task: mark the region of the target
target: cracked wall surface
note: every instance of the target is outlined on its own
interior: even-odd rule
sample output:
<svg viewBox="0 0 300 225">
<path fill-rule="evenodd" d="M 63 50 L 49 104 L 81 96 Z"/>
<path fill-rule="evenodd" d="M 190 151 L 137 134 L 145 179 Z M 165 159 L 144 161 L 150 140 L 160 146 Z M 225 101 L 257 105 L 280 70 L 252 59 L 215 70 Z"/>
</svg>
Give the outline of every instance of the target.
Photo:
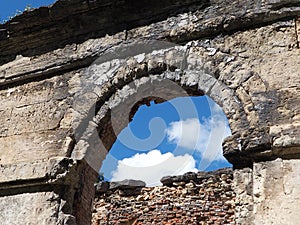
<svg viewBox="0 0 300 225">
<path fill-rule="evenodd" d="M 102 161 L 121 130 L 125 127 L 140 105 L 155 99 L 158 103 L 176 97 L 190 95 L 208 95 L 221 106 L 229 121 L 232 134 L 223 144 L 224 156 L 235 166 L 234 178 L 237 199 L 236 224 L 278 224 L 273 221 L 290 220 L 284 224 L 295 224 L 296 218 L 295 210 L 300 204 L 296 197 L 297 191 L 300 151 L 300 94 L 299 20 L 300 6 L 298 0 L 254 1 L 203 1 L 199 0 L 167 1 L 160 5 L 157 1 L 143 2 L 131 5 L 126 1 L 89 1 L 77 0 L 73 1 L 59 1 L 50 7 L 45 7 L 25 13 L 0 26 L 0 197 L 2 201 L 0 216 L 5 225 L 12 223 L 12 218 L 17 218 L 16 225 L 25 220 L 27 224 L 87 224 L 91 217 L 91 207 L 93 199 L 93 184 Z M 108 63 L 111 67 L 99 76 L 92 76 L 102 71 Z M 16 210 L 5 208 L 10 202 L 15 202 Z M 117 53 L 124 56 L 117 59 L 110 53 Z M 183 89 L 180 93 L 168 81 Z M 29 201 L 39 202 L 31 207 L 27 207 Z M 112 123 L 111 112 L 115 112 L 115 124 Z M 282 215 L 280 208 L 284 208 L 290 213 Z M 279 198 L 272 196 L 273 187 Z M 146 90 L 149 95 L 139 99 Z M 280 188 L 284 182 L 288 191 Z M 283 198 L 286 204 L 276 204 Z M 262 222 L 262 215 L 266 215 L 267 221 Z M 67 202 L 63 207 L 59 206 L 62 201 Z M 153 89 L 146 89 L 150 82 Z M 162 46 L 156 41 L 165 41 Z M 58 208 L 60 213 L 53 213 Z"/>
</svg>

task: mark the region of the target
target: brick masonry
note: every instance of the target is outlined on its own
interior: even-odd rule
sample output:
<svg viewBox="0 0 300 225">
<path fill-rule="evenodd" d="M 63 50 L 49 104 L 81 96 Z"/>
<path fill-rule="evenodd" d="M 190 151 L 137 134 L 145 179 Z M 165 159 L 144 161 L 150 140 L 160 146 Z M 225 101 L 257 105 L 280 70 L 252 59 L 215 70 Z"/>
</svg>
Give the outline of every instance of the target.
<svg viewBox="0 0 300 225">
<path fill-rule="evenodd" d="M 140 190 L 140 193 L 134 193 L 124 196 L 123 189 L 107 190 L 106 192 L 97 194 L 94 203 L 92 225 L 123 224 L 133 224 L 137 225 L 156 224 L 173 225 L 186 224 L 198 224 L 202 225 L 211 224 L 217 225 L 226 224 L 234 224 L 234 218 L 235 194 L 232 186 L 233 172 L 230 168 L 216 171 L 207 173 L 189 173 L 184 176 L 180 176 L 167 179 L 164 181 L 170 181 L 163 186 L 151 187 L 145 187 Z"/>
</svg>

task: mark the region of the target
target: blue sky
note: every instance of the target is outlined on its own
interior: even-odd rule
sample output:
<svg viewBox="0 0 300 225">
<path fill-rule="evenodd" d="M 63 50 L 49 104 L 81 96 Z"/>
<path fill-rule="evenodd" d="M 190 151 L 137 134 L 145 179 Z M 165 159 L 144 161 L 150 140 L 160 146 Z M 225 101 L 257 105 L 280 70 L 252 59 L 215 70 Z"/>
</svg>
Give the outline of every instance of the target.
<svg viewBox="0 0 300 225">
<path fill-rule="evenodd" d="M 0 0 L 0 22 L 7 20 L 10 16 L 14 16 L 16 14 L 17 10 L 24 11 L 25 7 L 28 6 L 32 7 L 33 8 L 37 8 L 41 6 L 46 6 L 51 4 L 55 2 L 54 0 Z"/>
<path fill-rule="evenodd" d="M 139 179 L 144 179 L 148 186 L 152 186 L 159 185 L 159 180 L 162 176 L 182 174 L 189 171 L 203 170 L 208 171 L 231 166 L 223 156 L 221 147 L 222 141 L 226 136 L 230 135 L 230 131 L 227 120 L 220 107 L 205 95 L 201 97 L 191 97 L 177 98 L 170 101 L 159 104 L 155 104 L 152 102 L 150 107 L 145 105 L 141 106 L 135 115 L 132 122 L 121 132 L 106 159 L 100 171 L 104 173 L 106 180 Z M 151 143 L 144 142 L 148 137 Z M 149 126 L 152 120 L 152 127 Z M 131 138 L 132 134 L 136 138 Z"/>
</svg>

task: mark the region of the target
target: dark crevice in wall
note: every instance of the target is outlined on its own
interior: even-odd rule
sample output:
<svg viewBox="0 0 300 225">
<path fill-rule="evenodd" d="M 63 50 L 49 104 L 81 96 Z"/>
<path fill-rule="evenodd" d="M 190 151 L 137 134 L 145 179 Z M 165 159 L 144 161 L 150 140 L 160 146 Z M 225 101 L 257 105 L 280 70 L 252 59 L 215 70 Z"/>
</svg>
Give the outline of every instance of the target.
<svg viewBox="0 0 300 225">
<path fill-rule="evenodd" d="M 38 73 L 31 72 L 27 74 L 19 76 L 14 79 L 8 80 L 3 83 L 0 84 L 0 90 L 3 90 L 23 85 L 28 83 L 41 81 L 47 79 L 58 76 L 61 76 L 62 74 L 74 71 L 79 70 L 88 66 L 98 57 L 95 56 L 90 56 L 92 57 L 87 57 L 83 59 L 76 60 L 71 63 L 67 63 L 67 64 L 47 71 L 45 70 L 36 72 Z"/>
<path fill-rule="evenodd" d="M 60 190 L 65 190 L 65 188 L 70 186 L 54 185 L 56 184 L 50 185 L 46 185 L 46 179 L 35 179 L 35 180 L 17 181 L 5 183 L 2 183 L 0 189 L 0 197 L 6 196 L 10 196 L 15 195 L 27 193 L 45 192 L 49 192 L 55 190 L 56 190 L 57 193 L 64 193 L 59 191 Z"/>
</svg>

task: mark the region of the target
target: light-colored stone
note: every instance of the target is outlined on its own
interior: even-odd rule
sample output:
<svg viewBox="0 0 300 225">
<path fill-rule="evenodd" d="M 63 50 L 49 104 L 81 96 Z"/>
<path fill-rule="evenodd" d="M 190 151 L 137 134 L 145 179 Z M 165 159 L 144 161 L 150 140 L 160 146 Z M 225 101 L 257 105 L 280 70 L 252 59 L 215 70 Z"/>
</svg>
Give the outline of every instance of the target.
<svg viewBox="0 0 300 225">
<path fill-rule="evenodd" d="M 262 163 L 255 163 L 253 169 L 254 177 L 253 175 L 254 203 L 253 212 L 255 216 L 254 219 L 254 224 L 262 224 L 269 225 L 273 224 L 284 225 L 294 225 L 298 224 L 300 220 L 300 216 L 297 209 L 300 207 L 300 188 L 299 190 L 300 180 L 299 176 L 300 170 L 300 160 L 281 160 L 279 159 L 274 161 Z"/>
<path fill-rule="evenodd" d="M 35 193 L 28 193 L 20 194 L 9 196 L 0 197 L 0 217 L 1 225 L 19 225 L 20 223 L 28 225 L 54 225 L 61 224 L 65 222 L 70 221 L 75 218 L 64 215 L 58 215 L 60 208 L 61 201 L 59 196 L 52 192 L 37 192 Z"/>
<path fill-rule="evenodd" d="M 281 159 L 277 159 L 273 161 L 254 163 L 253 170 L 249 169 L 236 170 L 234 173 L 234 187 L 236 195 L 236 224 L 258 224 L 271 225 L 275 224 L 282 225 L 297 225 L 300 219 L 299 214 L 297 209 L 300 207 L 300 194 L 299 190 L 300 180 L 299 176 L 300 168 L 300 159 L 283 160 Z"/>
</svg>

